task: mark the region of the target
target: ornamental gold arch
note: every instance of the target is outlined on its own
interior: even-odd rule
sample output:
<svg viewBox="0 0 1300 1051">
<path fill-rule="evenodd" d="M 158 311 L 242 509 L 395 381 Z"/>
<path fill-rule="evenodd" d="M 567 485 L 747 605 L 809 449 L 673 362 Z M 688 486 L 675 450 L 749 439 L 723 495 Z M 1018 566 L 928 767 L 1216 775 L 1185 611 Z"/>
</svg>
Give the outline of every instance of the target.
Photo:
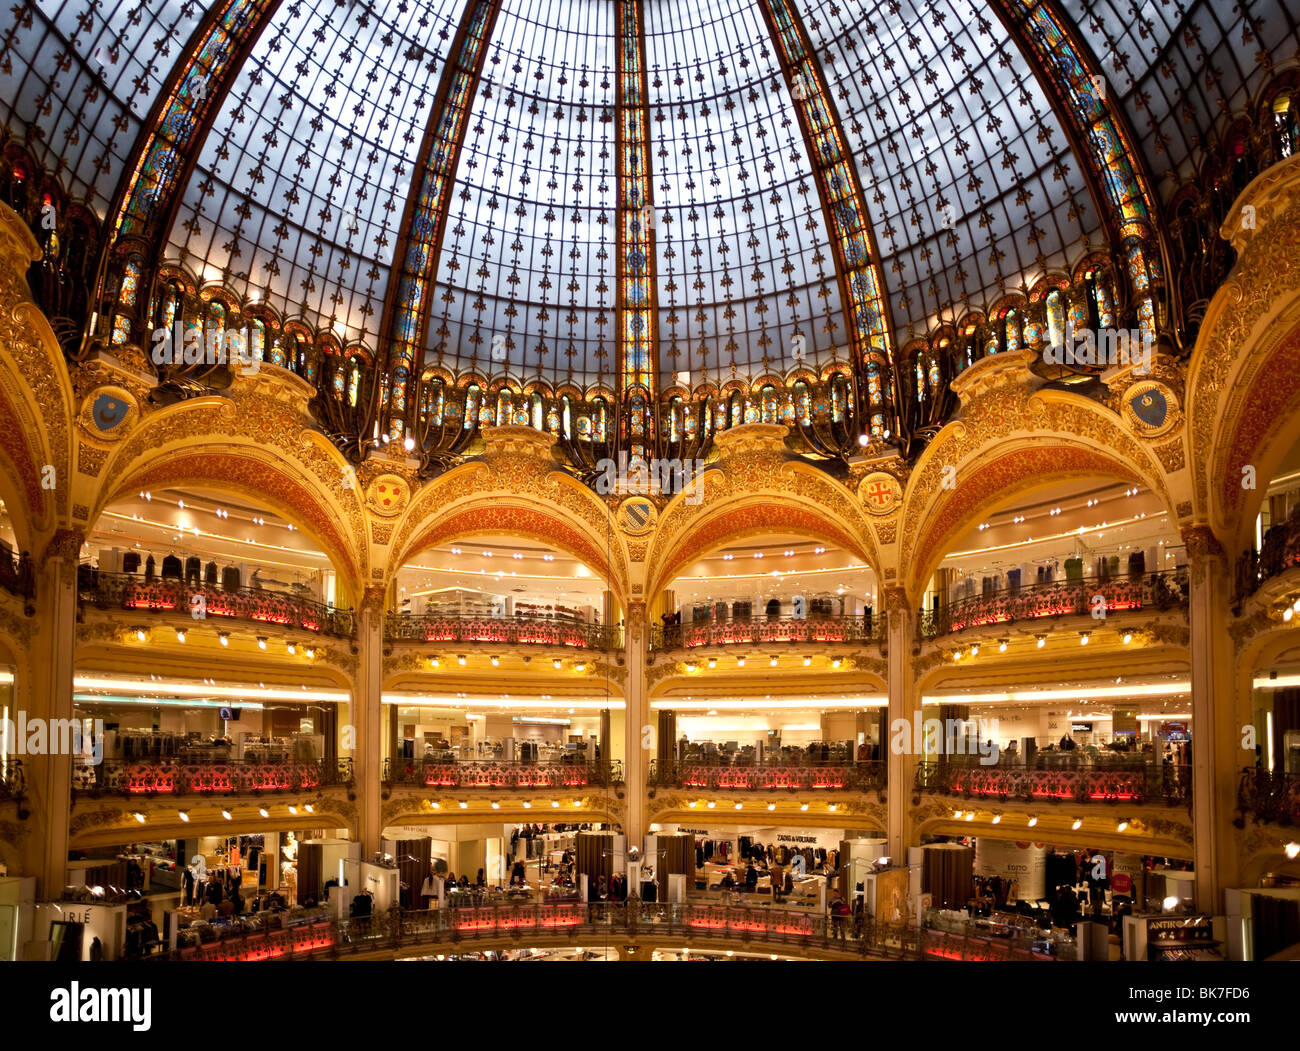
<svg viewBox="0 0 1300 1051">
<path fill-rule="evenodd" d="M 966 399 L 960 420 L 946 424 L 923 454 L 909 480 L 900 517 L 899 568 L 910 599 L 915 600 L 952 543 L 989 512 L 1036 488 L 1077 477 L 1108 476 L 1134 481 L 1156 493 L 1176 523 L 1177 514 L 1171 481 L 1149 444 L 1140 443 L 1111 410 L 1089 398 L 1058 390 L 1038 390 L 1014 383 L 990 387 Z M 956 469 L 954 488 L 946 489 L 942 481 L 948 468 Z"/>
<path fill-rule="evenodd" d="M 1300 155 L 1273 166 L 1249 184 L 1231 208 L 1219 234 L 1238 252 L 1237 264 L 1211 300 L 1187 369 L 1188 457 L 1194 473 L 1193 498 L 1197 520 L 1207 520 L 1229 552 L 1240 549 L 1263 500 L 1272 474 L 1300 433 L 1300 270 L 1295 264 L 1300 254 Z M 1243 466 L 1256 467 L 1256 489 L 1242 489 Z"/>
<path fill-rule="evenodd" d="M 0 432 L 0 461 L 8 468 L 0 473 L 0 494 L 10 511 L 20 548 L 34 548 L 36 537 L 51 530 L 69 513 L 73 439 L 71 435 L 74 396 L 70 376 L 55 334 L 30 296 L 25 277 L 29 265 L 40 258 L 39 246 L 24 222 L 7 206 L 0 205 L 0 356 L 0 408 L 7 420 Z M 46 465 L 54 466 L 57 485 L 51 490 L 41 488 L 41 471 Z"/>
</svg>

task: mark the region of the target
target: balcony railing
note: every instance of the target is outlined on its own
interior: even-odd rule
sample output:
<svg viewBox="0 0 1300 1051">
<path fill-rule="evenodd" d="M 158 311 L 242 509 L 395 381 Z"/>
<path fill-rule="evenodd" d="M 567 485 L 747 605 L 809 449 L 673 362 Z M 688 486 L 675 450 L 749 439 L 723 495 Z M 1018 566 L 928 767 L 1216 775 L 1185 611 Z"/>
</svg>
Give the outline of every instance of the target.
<svg viewBox="0 0 1300 1051">
<path fill-rule="evenodd" d="M 140 760 L 105 759 L 98 766 L 74 760 L 72 777 L 74 794 L 135 796 L 234 795 L 301 791 L 353 784 L 352 758 L 344 758 L 310 761 L 282 761 L 221 760 L 188 762 L 167 758 Z"/>
<path fill-rule="evenodd" d="M 6 758 L 0 764 L 0 800 L 22 800 L 25 790 L 25 775 L 22 760 L 14 758 Z"/>
<path fill-rule="evenodd" d="M 1300 520 L 1288 520 L 1271 526 L 1264 535 L 1261 551 L 1248 550 L 1237 561 L 1234 586 L 1235 599 L 1239 602 L 1255 592 L 1265 581 L 1290 569 L 1300 565 Z"/>
<path fill-rule="evenodd" d="M 564 789 L 611 786 L 623 782 L 622 761 L 602 761 L 539 763 L 507 761 L 446 760 L 442 761 L 388 758 L 384 762 L 382 778 L 385 784 L 454 789 L 471 789 L 522 790 L 547 788 Z"/>
<path fill-rule="evenodd" d="M 33 570 L 29 557 L 5 550 L 0 550 L 0 588 L 20 597 L 33 598 L 35 591 Z"/>
<path fill-rule="evenodd" d="M 844 917 L 840 919 L 779 908 L 629 901 L 555 904 L 511 904 L 431 910 L 393 910 L 363 918 L 323 921 L 318 914 L 267 914 L 229 922 L 198 925 L 180 934 L 191 943 L 172 952 L 151 954 L 147 959 L 208 962 L 330 957 L 382 953 L 424 946 L 443 953 L 476 952 L 475 944 L 527 935 L 534 939 L 559 936 L 566 944 L 577 937 L 595 944 L 603 938 L 671 937 L 672 943 L 689 942 L 692 948 L 707 953 L 711 943 L 741 939 L 766 952 L 839 951 L 863 956 L 920 959 L 930 937 L 949 947 L 953 936 L 919 929 L 913 925 Z M 1030 959 L 1029 953 L 1008 942 L 998 953 L 978 956 Z"/>
<path fill-rule="evenodd" d="M 654 625 L 651 634 L 651 648 L 657 650 L 735 645 L 762 645 L 788 643 L 861 643 L 882 639 L 886 630 L 883 617 L 850 616 L 768 617 L 760 614 L 749 617 L 670 626 Z"/>
<path fill-rule="evenodd" d="M 464 617 L 447 614 L 401 614 L 388 612 L 385 622 L 385 639 L 389 641 L 411 641 L 445 643 L 461 643 L 482 642 L 500 644 L 546 645 L 600 651 L 619 649 L 622 645 L 622 628 L 615 626 L 528 617 L 499 618 L 483 617 Z"/>
<path fill-rule="evenodd" d="M 1288 826 L 1300 825 L 1300 774 L 1289 774 L 1258 769 L 1244 769 L 1238 787 L 1238 808 L 1242 816 L 1251 815 L 1256 822 L 1278 824 Z"/>
<path fill-rule="evenodd" d="M 80 573 L 79 596 L 82 605 L 104 610 L 117 609 L 146 613 L 169 612 L 191 615 L 197 609 L 202 609 L 205 619 L 238 619 L 271 624 L 339 637 L 350 637 L 354 632 L 354 618 L 351 610 L 339 610 L 310 599 L 286 593 L 246 587 L 228 589 L 212 584 L 190 583 L 174 578 L 147 580 L 140 575 L 107 573 L 91 570 Z"/>
<path fill-rule="evenodd" d="M 1185 575 L 1175 571 L 1106 580 L 1091 579 L 1031 585 L 958 601 L 940 609 L 921 611 L 919 628 L 922 637 L 930 638 L 958 632 L 968 628 L 1071 615 L 1091 615 L 1100 605 L 1095 600 L 1096 595 L 1104 597 L 1106 613 L 1145 609 L 1163 610 L 1186 605 L 1189 592 Z"/>
<path fill-rule="evenodd" d="M 986 766 L 971 762 L 964 757 L 960 760 L 921 762 L 917 768 L 913 784 L 917 790 L 959 797 L 1035 803 L 1076 802 L 1184 805 L 1191 800 L 1191 769 L 1187 766 L 1160 766 L 1122 762 L 1078 763 L 1064 762 L 1057 765 L 1021 766 L 1006 762 Z"/>
<path fill-rule="evenodd" d="M 709 790 L 770 791 L 791 790 L 867 792 L 883 788 L 885 783 L 885 763 L 870 761 L 821 764 L 765 763 L 750 765 L 730 765 L 688 761 L 669 761 L 651 760 L 649 779 L 653 786 Z"/>
</svg>

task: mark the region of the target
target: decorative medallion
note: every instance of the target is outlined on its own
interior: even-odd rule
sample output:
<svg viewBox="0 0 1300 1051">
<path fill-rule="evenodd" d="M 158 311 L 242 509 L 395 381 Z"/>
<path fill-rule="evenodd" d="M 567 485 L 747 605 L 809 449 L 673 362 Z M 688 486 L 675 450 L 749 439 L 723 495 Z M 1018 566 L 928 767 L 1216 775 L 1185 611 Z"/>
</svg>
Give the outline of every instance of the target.
<svg viewBox="0 0 1300 1051">
<path fill-rule="evenodd" d="M 624 531 L 634 536 L 644 535 L 653 530 L 657 517 L 657 510 L 651 501 L 644 497 L 634 496 L 627 499 L 620 505 L 617 514 L 617 521 Z"/>
<path fill-rule="evenodd" d="M 858 488 L 858 493 L 869 513 L 877 515 L 887 514 L 895 509 L 902 497 L 902 486 L 896 477 L 886 472 L 875 472 L 864 477 Z"/>
<path fill-rule="evenodd" d="M 117 441 L 131 429 L 127 424 L 138 415 L 138 406 L 133 396 L 123 388 L 116 386 L 98 387 L 88 395 L 82 405 L 78 421 L 81 427 L 96 438 L 108 441 Z"/>
<path fill-rule="evenodd" d="M 380 474 L 372 480 L 366 490 L 366 502 L 368 507 L 376 513 L 385 517 L 392 517 L 402 513 L 410 499 L 410 487 L 405 478 L 394 474 Z"/>
<path fill-rule="evenodd" d="M 1166 433 L 1178 423 L 1180 416 L 1177 396 L 1167 385 L 1151 380 L 1146 380 L 1133 384 L 1123 396 L 1122 413 L 1128 425 L 1141 436 L 1151 438 Z"/>
</svg>

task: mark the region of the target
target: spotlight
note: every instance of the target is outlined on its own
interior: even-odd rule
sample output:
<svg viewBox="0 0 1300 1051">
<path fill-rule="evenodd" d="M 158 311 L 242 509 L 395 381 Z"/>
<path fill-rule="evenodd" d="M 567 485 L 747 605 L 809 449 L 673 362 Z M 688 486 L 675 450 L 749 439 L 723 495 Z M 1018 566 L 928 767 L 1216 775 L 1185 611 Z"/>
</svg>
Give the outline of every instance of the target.
<svg viewBox="0 0 1300 1051">
<path fill-rule="evenodd" d="M 552 808 L 558 808 L 560 805 L 558 801 L 553 800 L 551 803 Z"/>
<path fill-rule="evenodd" d="M 431 667 L 436 668 L 440 667 L 440 658 L 435 655 L 429 657 L 429 662 Z"/>
<path fill-rule="evenodd" d="M 1090 636 L 1090 632 L 1083 631 L 1085 632 L 1080 632 L 1080 641 L 1081 645 L 1087 645 L 1089 641 Z"/>
<path fill-rule="evenodd" d="M 286 641 L 286 645 L 287 651 L 290 656 L 296 655 L 296 644 L 291 641 Z"/>
<path fill-rule="evenodd" d="M 580 673 L 585 672 L 586 665 L 585 662 L 577 662 L 574 667 L 576 671 Z"/>
<path fill-rule="evenodd" d="M 304 651 L 307 658 L 310 659 L 314 659 L 315 655 L 315 648 L 312 646 L 307 646 Z"/>
<path fill-rule="evenodd" d="M 689 673 L 693 673 L 697 671 L 698 667 L 696 663 L 692 661 L 685 664 L 686 671 Z"/>
<path fill-rule="evenodd" d="M 1002 815 L 999 813 L 995 813 L 991 819 L 991 823 L 995 825 L 1000 823 L 1002 819 Z"/>
<path fill-rule="evenodd" d="M 738 667 L 744 667 L 747 659 L 743 656 L 737 656 L 736 662 Z"/>
<path fill-rule="evenodd" d="M 288 810 L 291 815 L 296 816 L 298 812 L 297 806 L 292 804 L 288 805 Z"/>
<path fill-rule="evenodd" d="M 133 816 L 137 822 L 142 824 L 146 821 L 145 815 L 141 812 L 137 811 L 132 814 L 132 818 Z"/>
<path fill-rule="evenodd" d="M 1285 844 L 1284 851 L 1288 859 L 1294 860 L 1297 856 L 1300 856 L 1300 843 L 1293 841 Z"/>
<path fill-rule="evenodd" d="M 1007 640 L 999 640 L 999 652 L 1006 653 L 1008 646 Z"/>
<path fill-rule="evenodd" d="M 186 633 L 185 629 L 177 628 L 176 633 L 177 641 L 183 644 L 186 640 Z"/>
<path fill-rule="evenodd" d="M 1038 822 L 1038 818 L 1035 816 L 1031 816 L 1028 820 L 1028 827 L 1035 827 Z"/>
<path fill-rule="evenodd" d="M 467 660 L 466 656 L 462 655 L 457 655 L 457 661 L 460 666 L 464 666 L 467 664 Z"/>
<path fill-rule="evenodd" d="M 221 646 L 226 647 L 229 645 L 229 632 L 219 632 L 219 642 Z"/>
<path fill-rule="evenodd" d="M 499 666 L 500 660 L 499 656 L 493 654 L 490 658 L 490 662 L 493 667 Z"/>
<path fill-rule="evenodd" d="M 582 807 L 582 800 L 578 799 L 573 799 L 572 804 L 575 808 Z"/>
<path fill-rule="evenodd" d="M 314 806 L 311 804 L 304 804 L 304 810 L 309 814 L 314 814 Z"/>
<path fill-rule="evenodd" d="M 1283 621 L 1289 623 L 1293 617 L 1293 608 L 1289 607 L 1283 610 L 1282 617 Z"/>
<path fill-rule="evenodd" d="M 269 818 L 269 812 L 266 807 L 261 807 L 258 811 L 261 817 L 265 818 Z"/>
<path fill-rule="evenodd" d="M 495 810 L 500 810 L 500 803 L 495 801 L 491 803 L 491 808 Z"/>
<path fill-rule="evenodd" d="M 526 801 L 521 804 L 524 809 L 531 809 L 532 805 L 531 802 Z"/>
<path fill-rule="evenodd" d="M 1038 648 L 1044 648 L 1046 641 L 1046 636 L 1041 634 L 1035 636 L 1036 642 Z"/>
<path fill-rule="evenodd" d="M 414 439 L 408 436 L 404 441 L 404 449 L 409 452 L 413 450 L 415 444 Z"/>
<path fill-rule="evenodd" d="M 736 810 L 741 810 L 744 808 L 744 804 L 742 802 L 738 802 L 734 805 Z"/>
<path fill-rule="evenodd" d="M 803 667 L 810 667 L 812 663 L 812 656 L 803 656 Z"/>
<path fill-rule="evenodd" d="M 259 649 L 264 651 L 267 647 L 267 637 L 257 637 L 257 644 Z"/>
<path fill-rule="evenodd" d="M 1082 824 L 1082 819 L 1076 818 L 1072 824 L 1072 830 L 1076 831 L 1079 830 Z"/>
<path fill-rule="evenodd" d="M 953 659 L 956 663 L 961 660 L 963 655 L 963 651 L 958 650 L 953 653 Z"/>
<path fill-rule="evenodd" d="M 707 809 L 714 809 L 716 806 L 716 802 L 711 801 L 707 803 Z"/>
<path fill-rule="evenodd" d="M 800 807 L 801 811 L 806 811 L 810 808 L 808 803 L 803 803 Z"/>
<path fill-rule="evenodd" d="M 832 668 L 838 670 L 841 666 L 843 662 L 841 658 L 836 658 L 831 661 Z"/>
<path fill-rule="evenodd" d="M 1167 912 L 1171 912 L 1179 906 L 1181 900 L 1175 895 L 1170 895 L 1163 899 L 1162 904 L 1163 911 Z"/>
<path fill-rule="evenodd" d="M 1120 820 L 1117 824 L 1117 831 L 1122 833 L 1126 830 L 1129 824 L 1127 820 Z"/>
<path fill-rule="evenodd" d="M 965 820 L 968 822 L 974 820 L 976 815 L 974 811 L 967 812 Z"/>
<path fill-rule="evenodd" d="M 776 808 L 776 803 L 768 803 L 766 808 L 770 811 L 774 811 Z"/>
<path fill-rule="evenodd" d="M 717 658 L 709 658 L 708 663 L 708 667 L 711 669 L 715 669 L 717 666 Z"/>
<path fill-rule="evenodd" d="M 142 643 L 146 641 L 147 637 L 147 630 L 141 626 L 134 629 L 137 640 Z"/>
<path fill-rule="evenodd" d="M 561 659 L 557 658 L 553 659 L 553 668 L 557 670 L 562 669 L 563 663 Z"/>
<path fill-rule="evenodd" d="M 954 812 L 954 820 L 961 820 L 965 811 L 959 810 Z"/>
<path fill-rule="evenodd" d="M 1127 645 L 1132 641 L 1132 633 L 1127 631 L 1122 634 L 1122 644 Z"/>
<path fill-rule="evenodd" d="M 232 820 L 232 815 L 230 811 L 222 808 L 221 812 L 221 816 L 226 820 Z"/>
<path fill-rule="evenodd" d="M 859 436 L 858 441 L 859 445 L 863 447 L 867 446 L 870 442 L 870 438 L 869 435 L 865 433 Z"/>
<path fill-rule="evenodd" d="M 972 644 L 970 651 L 972 657 L 978 656 L 979 652 L 979 648 L 978 644 Z"/>
<path fill-rule="evenodd" d="M 187 811 L 181 810 L 177 812 L 179 817 L 182 822 L 189 822 L 189 816 Z"/>
<path fill-rule="evenodd" d="M 772 667 L 777 667 L 779 664 L 779 657 L 774 655 L 769 658 L 769 665 Z"/>
<path fill-rule="evenodd" d="M 1300 597 L 1293 604 L 1292 608 L 1294 612 L 1300 613 Z"/>
<path fill-rule="evenodd" d="M 458 804 L 461 809 L 467 809 L 469 804 L 465 801 L 459 801 Z"/>
</svg>

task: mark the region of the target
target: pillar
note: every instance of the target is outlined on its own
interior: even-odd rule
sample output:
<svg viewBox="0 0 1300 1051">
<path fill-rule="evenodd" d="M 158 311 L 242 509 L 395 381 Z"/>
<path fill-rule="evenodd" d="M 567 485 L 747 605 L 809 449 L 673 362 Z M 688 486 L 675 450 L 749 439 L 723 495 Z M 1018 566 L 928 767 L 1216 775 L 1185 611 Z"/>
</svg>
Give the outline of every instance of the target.
<svg viewBox="0 0 1300 1051">
<path fill-rule="evenodd" d="M 921 718 L 919 699 L 913 696 L 912 646 L 916 627 L 916 613 L 904 587 L 892 586 L 885 589 L 885 602 L 887 621 L 887 676 L 888 688 L 887 735 L 882 742 L 887 768 L 886 804 L 888 855 L 896 863 L 904 863 L 910 834 L 908 827 L 907 806 L 911 796 L 916 757 L 908 754 L 909 746 L 892 748 L 893 728 L 900 719 L 910 729 L 904 740 L 911 742 L 913 721 Z"/>
<path fill-rule="evenodd" d="M 1241 728 L 1250 716 L 1238 714 L 1232 674 L 1235 648 L 1228 630 L 1232 578 L 1225 553 L 1208 526 L 1194 526 L 1183 529 L 1190 579 L 1189 640 L 1192 725 L 1192 806 L 1195 877 L 1195 904 L 1198 911 L 1214 914 L 1224 911 L 1223 889 L 1238 886 L 1238 861 L 1232 823 L 1235 809 L 1237 770 L 1253 762 L 1253 755 L 1241 752 Z"/>
<path fill-rule="evenodd" d="M 357 676 L 353 691 L 354 773 L 357 797 L 357 835 L 364 859 L 379 850 L 382 829 L 381 816 L 383 639 L 384 610 L 383 588 L 367 587 L 360 607 L 357 630 L 359 656 Z"/>
<path fill-rule="evenodd" d="M 645 603 L 633 601 L 628 606 L 625 651 L 628 670 L 624 727 L 625 739 L 624 775 L 625 779 L 626 815 L 622 825 L 627 844 L 641 846 L 644 840 L 647 763 L 647 753 L 643 745 L 654 735 L 643 735 L 643 728 L 650 725 L 646 685 L 647 616 Z"/>
<path fill-rule="evenodd" d="M 29 664 L 31 673 L 26 690 L 15 690 L 15 701 L 33 717 L 52 721 L 73 719 L 77 599 L 76 573 L 84 535 L 78 530 L 60 529 L 51 538 L 36 576 L 36 619 Z M 24 873 L 37 876 L 37 899 L 52 900 L 59 897 L 65 884 L 70 822 L 72 756 L 68 754 L 23 755 L 30 812 L 24 859 Z M 17 722 L 17 711 L 10 716 Z"/>
</svg>

